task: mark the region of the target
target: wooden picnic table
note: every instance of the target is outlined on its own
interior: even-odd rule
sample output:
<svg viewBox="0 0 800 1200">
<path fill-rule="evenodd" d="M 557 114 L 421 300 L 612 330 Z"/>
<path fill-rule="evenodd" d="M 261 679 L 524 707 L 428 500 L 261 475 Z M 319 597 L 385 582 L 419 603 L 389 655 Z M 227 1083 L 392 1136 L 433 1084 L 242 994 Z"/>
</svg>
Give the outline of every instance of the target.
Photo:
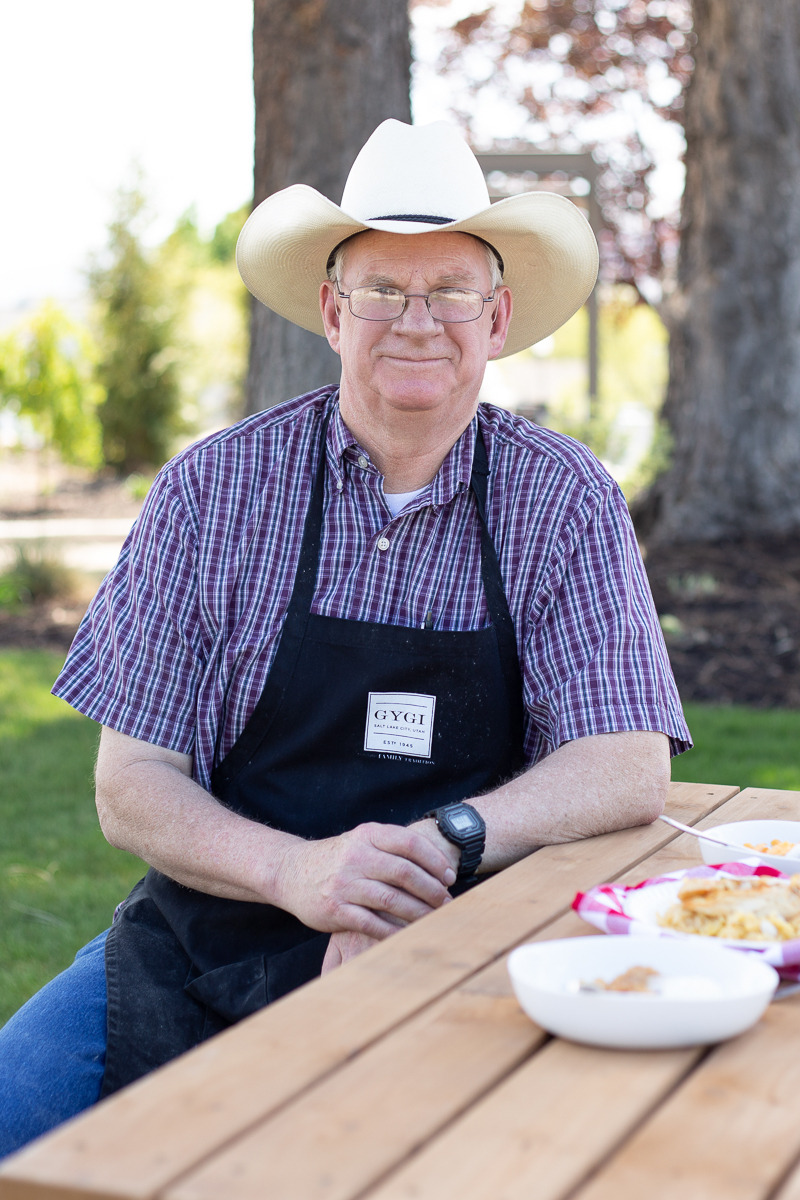
<svg viewBox="0 0 800 1200">
<path fill-rule="evenodd" d="M 98 1106 L 9 1159 L 0 1170 L 0 1200 L 454 1200 L 796 1200 L 800 1196 L 800 995 L 772 1005 L 755 1029 L 721 1046 L 652 1052 L 594 1049 L 549 1037 L 523 1014 L 513 995 L 505 966 L 506 952 L 521 942 L 592 933 L 569 908 L 576 892 L 609 880 L 633 881 L 700 862 L 697 840 L 659 823 L 539 851 L 333 973 L 311 983 Z M 700 828 L 754 816 L 800 820 L 800 792 L 672 783 L 667 813 Z"/>
</svg>

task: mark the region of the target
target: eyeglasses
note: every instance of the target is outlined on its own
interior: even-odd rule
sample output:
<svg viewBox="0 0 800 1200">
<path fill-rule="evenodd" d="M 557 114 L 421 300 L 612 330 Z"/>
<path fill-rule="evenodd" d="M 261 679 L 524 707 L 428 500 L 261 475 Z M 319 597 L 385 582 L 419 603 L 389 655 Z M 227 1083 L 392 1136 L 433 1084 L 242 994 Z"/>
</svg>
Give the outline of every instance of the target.
<svg viewBox="0 0 800 1200">
<path fill-rule="evenodd" d="M 371 321 L 394 321 L 403 315 L 410 298 L 423 298 L 432 318 L 443 323 L 460 323 L 476 320 L 482 315 L 485 303 L 492 303 L 496 296 L 485 297 L 476 290 L 460 288 L 439 288 L 428 294 L 404 294 L 400 289 L 381 286 L 366 286 L 352 289 L 349 294 L 338 292 L 339 297 L 347 300 L 351 314 L 360 319 Z"/>
</svg>

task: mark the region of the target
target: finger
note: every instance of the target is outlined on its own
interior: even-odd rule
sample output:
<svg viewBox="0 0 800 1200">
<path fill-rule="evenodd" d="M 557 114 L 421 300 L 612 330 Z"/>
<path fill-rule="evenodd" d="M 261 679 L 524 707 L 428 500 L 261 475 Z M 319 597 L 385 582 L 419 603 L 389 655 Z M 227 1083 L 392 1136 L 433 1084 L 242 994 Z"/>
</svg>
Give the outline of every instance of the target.
<svg viewBox="0 0 800 1200">
<path fill-rule="evenodd" d="M 409 923 L 399 918 L 396 917 L 391 914 L 384 911 L 381 914 L 382 918 L 398 928 L 398 929 L 403 928 Z"/>
<path fill-rule="evenodd" d="M 450 886 L 455 880 L 455 873 L 445 853 L 433 844 L 431 840 L 418 832 L 400 826 L 375 824 L 370 826 L 371 839 L 376 847 L 392 854 L 400 856 L 415 864 L 445 886 Z"/>
<path fill-rule="evenodd" d="M 374 846 L 356 845 L 351 848 L 347 876 L 340 883 L 343 899 L 363 904 L 360 893 L 354 893 L 351 888 L 360 886 L 363 881 L 372 881 L 403 893 L 426 906 L 426 910 L 439 907 L 450 898 L 446 887 L 437 879 L 404 857 L 378 850 Z M 389 910 L 401 916 L 394 904 L 390 903 Z M 404 919 L 414 919 L 423 913 L 415 912 L 414 917 Z"/>
<path fill-rule="evenodd" d="M 344 862 L 340 864 L 339 879 L 336 884 L 337 891 L 345 877 L 355 882 L 359 879 L 373 879 L 398 888 L 433 908 L 440 907 L 448 898 L 447 887 L 442 881 L 401 853 L 393 853 L 378 848 L 375 843 L 384 840 L 402 849 L 407 848 L 412 836 L 402 827 L 360 826 L 347 836 L 344 851 Z M 453 881 L 456 874 L 450 869 L 449 878 Z M 383 829 L 389 829 L 389 834 L 384 838 Z M 422 836 L 420 841 L 428 841 Z"/>
<path fill-rule="evenodd" d="M 433 908 L 438 908 L 450 898 L 445 884 L 409 859 L 399 855 L 378 851 L 375 858 L 365 860 L 363 873 L 366 878 L 376 879 L 391 885 Z"/>
<path fill-rule="evenodd" d="M 378 880 L 368 879 L 352 880 L 347 897 L 348 901 L 394 920 L 410 923 L 434 911 L 434 906 L 425 903 L 409 893 Z"/>
<path fill-rule="evenodd" d="M 342 963 L 348 962 L 349 960 L 358 956 L 376 944 L 376 940 L 362 934 L 351 933 L 339 935 L 341 943 L 340 948 L 341 959 Z"/>
<path fill-rule="evenodd" d="M 321 974 L 323 975 L 341 965 L 343 961 L 341 950 L 335 935 L 330 940 L 322 963 Z"/>
<path fill-rule="evenodd" d="M 359 905 L 347 903 L 340 906 L 336 914 L 336 932 L 343 932 L 349 931 L 364 934 L 376 940 L 382 940 L 398 931 L 398 926 L 370 909 Z"/>
</svg>

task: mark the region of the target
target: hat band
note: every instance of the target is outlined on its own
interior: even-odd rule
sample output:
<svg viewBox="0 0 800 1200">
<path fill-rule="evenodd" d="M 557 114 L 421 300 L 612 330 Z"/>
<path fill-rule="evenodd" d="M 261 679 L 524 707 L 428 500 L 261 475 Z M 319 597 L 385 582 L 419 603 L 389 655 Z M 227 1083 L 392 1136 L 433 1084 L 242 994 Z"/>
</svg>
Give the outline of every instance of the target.
<svg viewBox="0 0 800 1200">
<path fill-rule="evenodd" d="M 390 215 L 378 216 L 368 219 L 372 221 L 403 221 L 419 223 L 425 223 L 441 225 L 451 223 L 456 219 L 447 217 L 419 214 L 392 214 Z"/>
</svg>

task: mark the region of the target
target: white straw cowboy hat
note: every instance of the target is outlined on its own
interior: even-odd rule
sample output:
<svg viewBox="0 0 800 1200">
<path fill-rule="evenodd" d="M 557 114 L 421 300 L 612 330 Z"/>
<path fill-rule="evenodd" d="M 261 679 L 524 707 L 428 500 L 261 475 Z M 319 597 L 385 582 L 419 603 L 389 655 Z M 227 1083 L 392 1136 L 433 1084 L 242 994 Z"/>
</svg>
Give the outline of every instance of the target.
<svg viewBox="0 0 800 1200">
<path fill-rule="evenodd" d="M 270 196 L 257 207 L 245 223 L 237 244 L 237 266 L 247 287 L 262 303 L 301 327 L 324 335 L 319 305 L 319 287 L 326 274 L 329 255 L 345 238 L 369 229 L 412 235 L 438 230 L 472 234 L 491 244 L 503 259 L 505 283 L 512 289 L 514 304 L 512 320 L 502 356 L 513 354 L 543 339 L 562 325 L 587 299 L 597 278 L 598 252 L 594 235 L 582 212 L 568 199 L 546 191 L 522 194 L 491 204 L 482 170 L 457 128 L 443 121 L 419 127 L 388 119 L 377 128 L 354 160 L 339 207 L 308 185 L 293 185 Z"/>
</svg>

